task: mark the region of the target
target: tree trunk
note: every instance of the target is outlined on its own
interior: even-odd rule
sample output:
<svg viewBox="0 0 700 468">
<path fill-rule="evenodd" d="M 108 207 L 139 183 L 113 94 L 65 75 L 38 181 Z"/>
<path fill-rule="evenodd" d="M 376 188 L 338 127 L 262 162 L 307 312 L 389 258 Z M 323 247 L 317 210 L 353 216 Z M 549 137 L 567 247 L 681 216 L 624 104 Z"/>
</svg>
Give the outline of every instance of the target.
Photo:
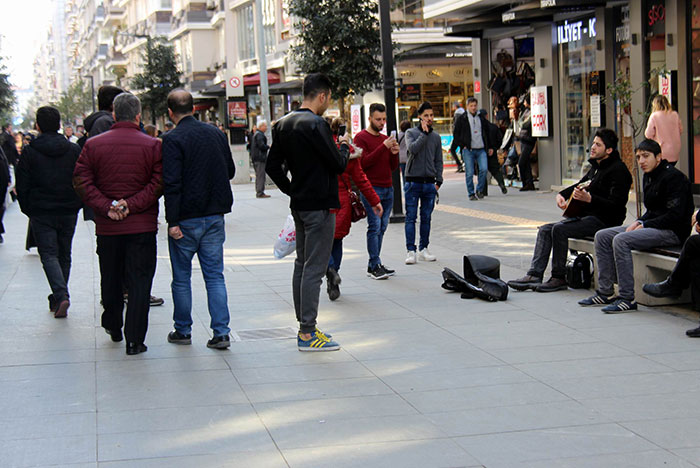
<svg viewBox="0 0 700 468">
<path fill-rule="evenodd" d="M 338 99 L 340 110 L 340 116 L 342 119 L 346 120 L 345 103 L 345 97 L 343 96 Z"/>
</svg>

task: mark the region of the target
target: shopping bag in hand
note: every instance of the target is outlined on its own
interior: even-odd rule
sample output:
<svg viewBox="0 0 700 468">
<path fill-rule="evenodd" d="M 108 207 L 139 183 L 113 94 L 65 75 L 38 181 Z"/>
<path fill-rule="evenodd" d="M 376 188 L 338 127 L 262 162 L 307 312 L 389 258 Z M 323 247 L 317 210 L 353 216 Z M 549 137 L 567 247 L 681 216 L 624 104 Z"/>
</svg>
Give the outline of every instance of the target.
<svg viewBox="0 0 700 468">
<path fill-rule="evenodd" d="M 296 237 L 295 224 L 292 215 L 288 215 L 282 230 L 274 244 L 273 253 L 275 258 L 281 259 L 293 252 L 296 247 Z"/>
</svg>

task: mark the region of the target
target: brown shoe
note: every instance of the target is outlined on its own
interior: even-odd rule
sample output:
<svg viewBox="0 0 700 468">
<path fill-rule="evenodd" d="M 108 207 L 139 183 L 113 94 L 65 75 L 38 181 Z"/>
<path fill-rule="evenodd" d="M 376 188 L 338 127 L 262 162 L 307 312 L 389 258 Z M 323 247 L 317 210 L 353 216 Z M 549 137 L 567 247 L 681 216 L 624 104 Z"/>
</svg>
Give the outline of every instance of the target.
<svg viewBox="0 0 700 468">
<path fill-rule="evenodd" d="M 70 301 L 66 299 L 62 301 L 61 301 L 58 306 L 55 312 L 54 313 L 54 318 L 66 318 L 67 316 L 67 311 L 70 306 Z"/>
<path fill-rule="evenodd" d="M 540 292 L 551 292 L 568 289 L 568 285 L 565 279 L 552 277 L 547 281 L 541 284 L 535 288 L 535 291 Z"/>
<path fill-rule="evenodd" d="M 256 198 L 270 198 L 271 196 L 266 194 L 262 194 L 260 195 L 256 195 Z"/>
<path fill-rule="evenodd" d="M 518 291 L 524 291 L 528 289 L 534 289 L 542 283 L 542 278 L 540 277 L 529 275 L 525 275 L 524 277 L 514 280 L 508 282 L 507 285 L 512 288 Z"/>
</svg>

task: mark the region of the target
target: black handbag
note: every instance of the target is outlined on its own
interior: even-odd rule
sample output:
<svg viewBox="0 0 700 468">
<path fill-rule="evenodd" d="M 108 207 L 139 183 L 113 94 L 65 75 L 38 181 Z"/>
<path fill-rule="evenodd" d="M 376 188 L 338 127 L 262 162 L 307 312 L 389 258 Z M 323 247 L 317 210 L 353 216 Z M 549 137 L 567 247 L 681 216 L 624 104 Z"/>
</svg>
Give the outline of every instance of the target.
<svg viewBox="0 0 700 468">
<path fill-rule="evenodd" d="M 589 253 L 579 253 L 578 255 L 569 257 L 566 266 L 566 279 L 569 287 L 575 289 L 589 289 L 591 285 L 593 274 L 593 259 Z"/>
</svg>

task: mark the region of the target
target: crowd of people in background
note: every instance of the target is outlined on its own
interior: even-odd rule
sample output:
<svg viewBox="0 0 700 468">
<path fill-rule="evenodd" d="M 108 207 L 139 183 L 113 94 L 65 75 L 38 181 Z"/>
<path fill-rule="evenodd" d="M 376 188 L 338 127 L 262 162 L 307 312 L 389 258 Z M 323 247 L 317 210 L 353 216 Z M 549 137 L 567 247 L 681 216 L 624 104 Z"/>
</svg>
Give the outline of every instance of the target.
<svg viewBox="0 0 700 468">
<path fill-rule="evenodd" d="M 193 118 L 194 98 L 185 90 L 174 90 L 168 97 L 169 118 L 163 130 L 141 121 L 141 103 L 137 97 L 116 86 L 101 86 L 98 95 L 99 109 L 85 119 L 84 126 L 61 125 L 59 110 L 47 105 L 37 110 L 35 131 L 22 135 L 3 126 L 0 155 L 0 189 L 12 187 L 12 165 L 17 179 L 13 191 L 29 220 L 30 234 L 37 247 L 50 288 L 49 307 L 56 318 L 67 318 L 70 302 L 71 247 L 79 210 L 83 208 L 85 218 L 95 222 L 101 279 L 102 326 L 115 343 L 126 339 L 126 354 L 145 353 L 149 308 L 165 301 L 150 294 L 156 263 L 159 198 L 164 195 L 171 267 L 174 329 L 166 336 L 169 343 L 188 346 L 192 341 L 192 258 L 197 254 L 206 285 L 213 337 L 206 346 L 221 350 L 230 347 L 228 301 L 223 273 L 224 215 L 232 210 L 233 198 L 230 182 L 236 172 L 228 140 L 221 127 Z M 330 102 L 332 82 L 317 72 L 304 77 L 302 104 L 272 125 L 272 140 L 268 145 L 266 121 L 258 121 L 249 136 L 249 149 L 255 172 L 256 198 L 270 198 L 265 192 L 266 175 L 288 196 L 296 231 L 296 258 L 292 277 L 294 309 L 299 326 L 297 345 L 300 351 L 334 351 L 341 347 L 331 334 L 321 331 L 317 324 L 320 289 L 325 276 L 328 296 L 333 302 L 340 297 L 343 242 L 354 221 L 366 217 L 367 277 L 376 280 L 388 279 L 397 272 L 384 264 L 380 253 L 394 202 L 393 172 L 400 169 L 406 212 L 404 227 L 407 265 L 437 261 L 429 249 L 432 215 L 443 180 L 443 150 L 440 135 L 433 129 L 434 115 L 431 103 L 423 102 L 416 111 L 416 123 L 401 121 L 397 132 L 386 133 L 387 109 L 382 103 L 369 104 L 368 127 L 350 138 L 343 118 L 323 119 Z M 555 292 L 567 288 L 566 267 L 568 240 L 594 236 L 598 270 L 596 294 L 579 302 L 583 306 L 602 306 L 605 313 L 621 313 L 635 309 L 631 250 L 685 244 L 677 268 L 664 282 L 644 285 L 644 291 L 655 297 L 676 296 L 691 285 L 695 307 L 700 308 L 700 250 L 697 239 L 689 239 L 693 202 L 689 179 L 674 167 L 680 149 L 681 122 L 665 97 L 657 96 L 645 131 L 647 138 L 635 148 L 636 161 L 642 171 L 645 214 L 628 226 L 623 226 L 632 177 L 617 151 L 618 137 L 611 129 L 598 129 L 590 146 L 590 168 L 580 181 L 556 194 L 556 204 L 563 212 L 564 220 L 540 226 L 530 267 L 525 276 L 507 283 L 517 291 Z M 468 200 L 477 202 L 488 195 L 487 173 L 492 175 L 504 195 L 508 192 L 505 177 L 522 179 L 521 191 L 535 190 L 531 162 L 536 142 L 531 133 L 529 95 L 508 99 L 509 120 L 504 132 L 473 97 L 467 100 L 466 109 L 456 102 L 451 152 L 465 178 Z M 551 255 L 551 278 L 543 280 Z M 688 331 L 688 336 L 700 336 L 700 328 Z M 0 207 L 0 243 L 4 232 Z"/>
</svg>

